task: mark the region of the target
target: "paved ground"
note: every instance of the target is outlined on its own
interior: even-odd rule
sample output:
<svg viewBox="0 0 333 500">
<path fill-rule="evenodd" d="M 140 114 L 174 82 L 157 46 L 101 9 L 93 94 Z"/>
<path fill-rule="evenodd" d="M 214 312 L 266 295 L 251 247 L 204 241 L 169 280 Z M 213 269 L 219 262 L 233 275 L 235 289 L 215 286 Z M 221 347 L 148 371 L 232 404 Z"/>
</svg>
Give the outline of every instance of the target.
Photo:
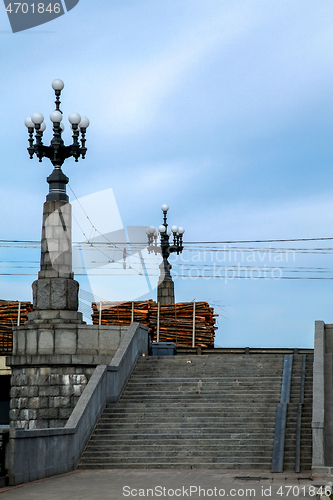
<svg viewBox="0 0 333 500">
<path fill-rule="evenodd" d="M 217 498 L 267 498 L 274 499 L 289 498 L 312 499 L 317 497 L 314 484 L 310 477 L 310 473 L 295 474 L 291 473 L 273 474 L 267 471 L 221 470 L 205 470 L 201 469 L 185 470 L 170 469 L 166 470 L 146 469 L 114 469 L 110 470 L 78 470 L 67 474 L 29 483 L 19 486 L 0 489 L 0 500 L 122 500 L 138 498 L 152 498 L 159 499 L 182 498 L 201 499 L 206 497 Z"/>
</svg>

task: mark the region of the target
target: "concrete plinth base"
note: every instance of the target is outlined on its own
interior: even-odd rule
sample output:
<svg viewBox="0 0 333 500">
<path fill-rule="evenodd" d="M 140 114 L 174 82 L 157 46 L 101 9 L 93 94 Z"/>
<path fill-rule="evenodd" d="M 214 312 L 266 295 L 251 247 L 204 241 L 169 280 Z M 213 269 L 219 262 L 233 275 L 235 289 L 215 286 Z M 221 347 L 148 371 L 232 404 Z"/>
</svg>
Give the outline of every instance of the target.
<svg viewBox="0 0 333 500">
<path fill-rule="evenodd" d="M 77 311 L 78 307 L 78 299 L 79 283 L 73 279 L 56 277 L 58 278 L 46 278 L 37 280 L 32 284 L 33 296 L 33 302 L 34 310 L 62 310 Z"/>
<path fill-rule="evenodd" d="M 168 304 L 175 304 L 174 284 L 172 280 L 164 280 L 164 281 L 158 284 L 157 293 L 157 301 L 161 304 L 163 305 Z"/>
<path fill-rule="evenodd" d="M 24 326 L 28 327 L 32 325 L 43 324 L 58 324 L 62 323 L 71 324 L 84 324 L 83 319 L 82 313 L 72 310 L 36 310 L 28 313 L 28 322 L 25 323 Z"/>
<path fill-rule="evenodd" d="M 329 479 L 333 478 L 333 467 L 324 466 L 320 466 L 316 467 L 312 467 L 312 476 L 314 479 L 317 478 L 325 478 Z"/>
</svg>

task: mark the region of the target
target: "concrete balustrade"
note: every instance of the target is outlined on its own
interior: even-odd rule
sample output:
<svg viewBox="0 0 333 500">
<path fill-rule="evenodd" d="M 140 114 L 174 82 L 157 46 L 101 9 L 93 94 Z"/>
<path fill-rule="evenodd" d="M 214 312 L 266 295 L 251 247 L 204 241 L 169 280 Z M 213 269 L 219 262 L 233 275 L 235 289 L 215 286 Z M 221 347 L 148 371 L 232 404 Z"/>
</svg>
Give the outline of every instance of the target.
<svg viewBox="0 0 333 500">
<path fill-rule="evenodd" d="M 65 323 L 65 318 L 59 318 L 59 324 L 43 322 L 41 325 L 35 324 L 25 324 L 20 327 L 14 328 L 13 343 L 13 351 L 10 360 L 11 365 L 16 362 L 12 357 L 23 356 L 75 356 L 87 355 L 94 356 L 113 356 L 118 348 L 122 337 L 126 332 L 128 327 L 112 326 L 104 326 L 69 323 Z M 55 311 L 53 315 L 64 315 L 68 311 Z M 102 363 L 106 362 L 100 357 Z M 85 358 L 85 362 L 89 361 Z"/>
</svg>

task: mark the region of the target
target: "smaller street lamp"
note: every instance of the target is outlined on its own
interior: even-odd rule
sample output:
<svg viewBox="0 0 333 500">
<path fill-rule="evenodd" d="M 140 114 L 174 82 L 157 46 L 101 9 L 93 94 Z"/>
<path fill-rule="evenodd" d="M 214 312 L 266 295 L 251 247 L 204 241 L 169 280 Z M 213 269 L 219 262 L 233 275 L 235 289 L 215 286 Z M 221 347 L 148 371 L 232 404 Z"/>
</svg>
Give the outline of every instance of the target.
<svg viewBox="0 0 333 500">
<path fill-rule="evenodd" d="M 160 267 L 160 278 L 159 287 L 163 282 L 172 281 L 170 271 L 172 267 L 168 260 L 169 255 L 176 252 L 178 256 L 183 250 L 183 235 L 185 231 L 184 227 L 179 227 L 174 224 L 171 228 L 171 232 L 168 228 L 167 219 L 167 213 L 169 209 L 168 205 L 164 204 L 161 208 L 163 212 L 163 223 L 158 227 L 157 231 L 152 225 L 145 230 L 148 238 L 148 246 L 147 248 L 149 253 L 161 253 L 163 260 L 159 267 Z M 172 232 L 173 236 L 173 244 L 168 243 Z M 160 235 L 160 246 L 157 242 L 159 233 Z M 172 303 L 174 303 L 174 293 L 173 295 L 173 299 Z M 168 303 L 164 301 L 161 302 Z"/>
<path fill-rule="evenodd" d="M 63 114 L 60 108 L 60 96 L 64 86 L 64 82 L 59 79 L 55 79 L 52 83 L 56 98 L 55 104 L 57 108 L 50 115 L 50 119 L 53 124 L 53 137 L 49 146 L 45 146 L 42 141 L 44 132 L 46 127 L 42 113 L 35 113 L 30 117 L 26 118 L 25 124 L 28 129 L 29 137 L 29 144 L 28 151 L 31 160 L 35 153 L 41 163 L 44 157 L 49 158 L 54 168 L 53 173 L 46 179 L 50 186 L 49 193 L 46 198 L 47 201 L 55 201 L 60 200 L 68 202 L 69 199 L 66 193 L 66 185 L 70 179 L 63 173 L 61 168 L 66 158 L 73 156 L 76 162 L 77 162 L 81 155 L 83 160 L 87 150 L 85 146 L 86 141 L 85 136 L 89 123 L 88 118 L 82 117 L 77 113 L 70 114 L 68 118 L 73 132 L 73 143 L 69 146 L 65 146 L 64 142 L 61 135 L 65 128 L 62 123 Z M 35 139 L 33 136 L 35 131 Z M 80 132 L 81 137 L 79 142 Z"/>
</svg>

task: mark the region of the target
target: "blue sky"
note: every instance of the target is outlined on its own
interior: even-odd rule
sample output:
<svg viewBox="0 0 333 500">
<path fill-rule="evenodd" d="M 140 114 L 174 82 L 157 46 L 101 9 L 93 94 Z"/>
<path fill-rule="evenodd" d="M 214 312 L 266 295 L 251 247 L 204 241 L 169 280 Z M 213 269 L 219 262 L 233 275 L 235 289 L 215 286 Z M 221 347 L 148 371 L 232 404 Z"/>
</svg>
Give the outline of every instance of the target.
<svg viewBox="0 0 333 500">
<path fill-rule="evenodd" d="M 44 135 L 47 141 L 51 138 L 48 116 L 55 106 L 51 83 L 54 78 L 63 78 L 62 109 L 67 117 L 73 110 L 89 117 L 91 123 L 87 135 L 88 154 L 84 161 L 67 160 L 64 169 L 78 198 L 112 188 L 122 222 L 126 226 L 160 225 L 161 219 L 160 204 L 169 203 L 169 221 L 186 227 L 185 242 L 204 242 L 332 237 L 333 83 L 333 3 L 329 0 L 265 0 L 162 0 L 80 1 L 74 9 L 52 22 L 23 32 L 12 34 L 4 7 L 0 8 L 0 58 L 2 178 L 1 182 L 2 240 L 38 240 L 40 236 L 42 207 L 48 187 L 44 179 L 52 170 L 48 161 L 29 160 L 24 119 L 37 110 L 44 114 L 48 127 Z M 312 347 L 315 319 L 333 322 L 333 284 L 331 280 L 200 279 L 176 278 L 175 283 L 177 301 L 205 300 L 215 305 L 219 316 L 216 344 L 223 346 Z M 332 252 L 320 250 L 316 253 L 295 253 L 295 260 L 287 263 L 284 253 L 276 266 L 293 266 L 297 273 L 282 273 L 286 276 L 333 278 Z M 331 248 L 333 241 L 252 243 L 237 246 L 246 249 L 259 248 L 252 261 L 246 260 L 250 253 L 239 254 L 235 262 L 256 267 L 268 264 L 269 248 Z M 1 276 L 0 299 L 31 300 L 30 286 L 35 276 Z M 7 267 L 10 260 L 38 261 L 38 249 L 11 249 L 2 247 L 0 252 L 4 272 L 19 272 Z M 105 215 L 104 227 L 110 215 L 106 206 L 98 206 Z M 105 284 L 100 292 L 95 285 L 93 292 L 105 298 Z M 175 274 L 182 262 L 180 258 L 172 264 Z M 78 278 L 84 288 L 90 288 L 86 278 Z M 156 290 L 146 294 L 144 298 L 156 298 Z M 68 124 L 63 138 L 70 143 Z M 324 273 L 317 273 L 318 268 L 326 268 Z"/>
</svg>

